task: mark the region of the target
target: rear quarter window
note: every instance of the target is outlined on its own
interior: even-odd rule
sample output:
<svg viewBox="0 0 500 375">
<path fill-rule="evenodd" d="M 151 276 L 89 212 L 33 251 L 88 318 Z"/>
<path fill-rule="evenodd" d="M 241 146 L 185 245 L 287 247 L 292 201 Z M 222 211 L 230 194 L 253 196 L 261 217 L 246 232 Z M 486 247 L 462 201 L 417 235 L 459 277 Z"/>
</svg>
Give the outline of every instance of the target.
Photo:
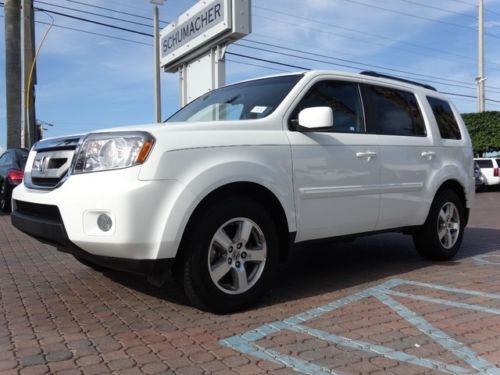
<svg viewBox="0 0 500 375">
<path fill-rule="evenodd" d="M 427 97 L 429 103 L 432 109 L 435 118 L 440 132 L 441 138 L 447 139 L 461 140 L 461 135 L 459 127 L 451 107 L 448 102 L 437 98 Z"/>
<path fill-rule="evenodd" d="M 493 161 L 491 160 L 476 160 L 480 168 L 493 168 Z"/>
</svg>

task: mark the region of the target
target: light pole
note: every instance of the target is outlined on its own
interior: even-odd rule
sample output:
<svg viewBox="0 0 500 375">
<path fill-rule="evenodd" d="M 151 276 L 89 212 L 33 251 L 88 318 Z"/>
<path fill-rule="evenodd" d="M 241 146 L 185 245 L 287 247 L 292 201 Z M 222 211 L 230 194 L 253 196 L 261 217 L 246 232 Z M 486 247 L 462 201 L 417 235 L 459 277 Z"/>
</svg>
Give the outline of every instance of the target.
<svg viewBox="0 0 500 375">
<path fill-rule="evenodd" d="M 478 112 L 485 112 L 485 79 L 484 62 L 484 5 L 483 0 L 479 0 L 478 9 L 478 77 L 476 77 L 476 81 L 478 88 Z"/>
<path fill-rule="evenodd" d="M 160 56 L 159 33 L 159 6 L 163 5 L 165 0 L 149 0 L 154 6 L 154 92 L 155 102 L 154 106 L 155 118 L 156 123 L 162 123 L 161 114 L 161 88 L 160 65 Z"/>
</svg>

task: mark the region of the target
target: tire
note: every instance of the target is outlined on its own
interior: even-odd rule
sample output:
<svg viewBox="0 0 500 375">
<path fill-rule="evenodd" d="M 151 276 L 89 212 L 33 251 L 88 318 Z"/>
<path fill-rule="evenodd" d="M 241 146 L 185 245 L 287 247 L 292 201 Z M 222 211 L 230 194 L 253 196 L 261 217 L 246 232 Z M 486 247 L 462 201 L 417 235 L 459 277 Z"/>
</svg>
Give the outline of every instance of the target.
<svg viewBox="0 0 500 375">
<path fill-rule="evenodd" d="M 185 293 L 191 302 L 198 308 L 219 314 L 241 310 L 253 304 L 267 291 L 278 263 L 279 245 L 276 227 L 271 216 L 260 203 L 243 196 L 235 196 L 216 201 L 200 213 L 194 220 L 194 224 L 190 226 L 185 251 L 186 256 L 183 265 L 183 281 Z"/>
<path fill-rule="evenodd" d="M 6 181 L 5 181 L 1 184 L 0 189 L 0 212 L 11 212 L 11 201 L 8 187 Z"/>
<path fill-rule="evenodd" d="M 438 192 L 433 202 L 428 216 L 426 221 L 418 233 L 414 234 L 413 239 L 418 253 L 423 257 L 430 260 L 441 261 L 451 260 L 456 254 L 460 247 L 462 241 L 465 226 L 464 203 L 454 191 L 446 189 Z"/>
</svg>

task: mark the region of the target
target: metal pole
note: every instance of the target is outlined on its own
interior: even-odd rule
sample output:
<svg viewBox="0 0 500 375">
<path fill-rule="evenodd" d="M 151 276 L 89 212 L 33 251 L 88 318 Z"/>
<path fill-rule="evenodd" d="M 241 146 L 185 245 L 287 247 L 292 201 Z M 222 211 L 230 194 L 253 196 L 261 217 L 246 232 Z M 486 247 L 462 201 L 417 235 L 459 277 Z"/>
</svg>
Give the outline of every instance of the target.
<svg viewBox="0 0 500 375">
<path fill-rule="evenodd" d="M 479 0 L 478 11 L 478 75 L 477 79 L 478 91 L 478 112 L 485 112 L 485 84 L 484 59 L 484 4 L 483 0 Z"/>
<path fill-rule="evenodd" d="M 154 67 L 155 81 L 154 85 L 155 105 L 155 120 L 158 124 L 162 122 L 161 113 L 161 87 L 160 64 L 160 52 L 159 29 L 159 7 L 155 3 L 154 8 Z"/>
<path fill-rule="evenodd" d="M 21 34 L 21 27 L 20 23 L 21 19 L 21 7 L 20 0 L 5 0 L 4 6 L 5 22 L 5 44 L 6 62 L 5 66 L 6 82 L 7 128 L 7 148 L 16 148 L 21 146 L 21 130 L 22 108 L 22 84 L 21 61 L 21 44 L 20 40 Z"/>
</svg>

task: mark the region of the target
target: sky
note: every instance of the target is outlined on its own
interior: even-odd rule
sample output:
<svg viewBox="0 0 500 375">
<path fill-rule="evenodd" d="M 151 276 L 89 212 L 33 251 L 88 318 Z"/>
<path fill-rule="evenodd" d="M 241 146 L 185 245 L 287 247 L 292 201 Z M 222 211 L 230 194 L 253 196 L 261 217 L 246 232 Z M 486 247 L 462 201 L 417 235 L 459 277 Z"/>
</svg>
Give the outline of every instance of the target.
<svg viewBox="0 0 500 375">
<path fill-rule="evenodd" d="M 301 70 L 287 65 L 311 69 L 324 69 L 353 72 L 372 70 L 404 77 L 431 84 L 443 92 L 469 96 L 476 96 L 477 56 L 477 0 L 332 0 L 252 0 L 252 34 L 229 46 L 226 58 L 226 83 L 267 75 Z M 38 80 L 36 88 L 36 118 L 48 124 L 43 136 L 48 137 L 87 132 L 100 128 L 154 122 L 153 88 L 153 55 L 152 38 L 59 15 L 36 11 L 36 39 L 39 44 L 53 17 L 55 25 L 49 33 L 38 57 Z M 35 0 L 35 7 L 152 34 L 152 6 L 148 0 Z M 486 87 L 486 110 L 500 110 L 500 0 L 485 0 L 485 51 Z M 0 7 L 0 146 L 5 147 L 6 137 L 4 16 Z M 161 72 L 163 119 L 179 108 L 178 74 Z M 160 10 L 161 28 L 195 4 L 196 0 L 167 0 Z M 462 113 L 475 112 L 478 105 L 473 97 L 452 96 L 453 101 Z M 274 61 L 286 65 L 277 65 L 262 60 Z M 125 15 L 111 10 L 129 13 Z"/>
</svg>

